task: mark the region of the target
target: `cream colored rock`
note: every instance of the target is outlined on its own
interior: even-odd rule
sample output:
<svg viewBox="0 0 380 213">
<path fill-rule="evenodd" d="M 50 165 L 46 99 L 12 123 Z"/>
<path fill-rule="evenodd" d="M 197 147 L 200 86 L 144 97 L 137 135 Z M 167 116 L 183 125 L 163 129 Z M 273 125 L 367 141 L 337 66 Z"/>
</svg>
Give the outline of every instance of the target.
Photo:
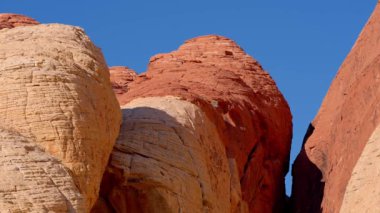
<svg viewBox="0 0 380 213">
<path fill-rule="evenodd" d="M 39 177 L 30 176 L 31 180 L 24 179 L 20 173 L 18 179 L 14 179 L 14 173 L 3 173 L 0 177 L 0 189 L 7 188 L 9 180 L 13 179 L 16 193 L 18 197 L 8 198 L 0 197 L 0 212 L 8 211 L 9 202 L 17 202 L 21 206 L 28 206 L 32 205 L 31 209 L 21 210 L 27 212 L 41 206 L 46 211 L 64 211 L 68 209 L 72 211 L 89 211 L 97 198 L 100 182 L 111 151 L 118 134 L 121 116 L 119 107 L 111 88 L 108 69 L 100 51 L 90 40 L 80 28 L 55 24 L 2 29 L 0 33 L 0 129 L 17 133 L 21 137 L 25 138 L 31 146 L 43 151 L 41 157 L 46 156 L 47 161 L 38 165 L 38 155 L 34 153 L 28 154 L 13 154 L 17 157 L 23 158 L 19 166 L 25 166 L 28 172 L 32 167 L 42 171 Z M 41 184 L 38 178 L 57 177 L 62 175 L 63 179 L 58 180 L 52 179 L 56 186 L 52 194 L 46 187 L 51 183 L 42 184 L 38 187 L 32 187 L 27 184 Z M 58 200 L 66 200 L 67 206 L 57 208 L 47 203 L 56 195 Z M 7 158 L 9 149 L 0 149 L 1 155 Z M 15 139 L 14 143 L 22 149 L 28 149 L 18 144 L 20 139 Z M 24 192 L 18 192 L 21 186 L 31 189 Z M 34 199 L 32 195 L 41 193 L 41 199 Z M 10 161 L 11 168 L 15 167 L 16 162 Z M 49 164 L 53 165 L 51 169 L 45 170 Z M 57 190 L 61 192 L 61 197 L 58 196 Z M 60 181 L 64 182 L 61 190 Z M 36 161 L 36 166 L 31 164 Z M 1 167 L 7 170 L 9 167 Z"/>
<path fill-rule="evenodd" d="M 346 190 L 344 197 L 342 206 L 340 210 L 341 213 L 345 213 L 350 212 L 354 213 L 361 212 L 372 213 L 376 213 L 380 212 L 380 125 L 374 132 L 369 140 L 366 145 L 354 169 Z"/>
<path fill-rule="evenodd" d="M 0 130 L 0 175 L 0 212 L 46 212 L 47 210 L 55 212 L 84 212 L 84 201 L 83 197 L 76 186 L 70 174 L 69 170 L 62 165 L 59 161 L 47 153 L 43 151 L 35 144 L 24 137 L 4 130 Z"/>
<path fill-rule="evenodd" d="M 227 159 L 225 149 L 215 126 L 197 106 L 191 103 L 172 96 L 140 98 L 134 100 L 123 107 L 123 123 L 119 137 L 114 149 L 106 176 L 114 176 L 104 182 L 113 186 L 103 196 L 116 212 L 219 212 L 239 212 L 248 206 L 241 202 L 241 190 L 236 162 Z"/>
</svg>

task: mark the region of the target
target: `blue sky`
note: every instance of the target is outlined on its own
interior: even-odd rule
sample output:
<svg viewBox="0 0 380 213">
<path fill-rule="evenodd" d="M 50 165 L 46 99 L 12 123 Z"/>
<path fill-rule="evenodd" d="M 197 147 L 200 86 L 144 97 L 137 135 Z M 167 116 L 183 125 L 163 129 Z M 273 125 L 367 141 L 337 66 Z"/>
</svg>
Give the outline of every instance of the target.
<svg viewBox="0 0 380 213">
<path fill-rule="evenodd" d="M 191 0 L 169 0 L 151 1 L 113 0 L 109 1 L 91 0 L 66 0 L 62 1 L 42 0 L 27 1 L 7 0 L 0 0 L 0 12 L 8 12 L 24 14 L 34 18 L 43 23 L 62 23 L 80 26 L 84 28 L 96 45 L 101 47 L 109 65 L 126 65 L 140 72 L 145 71 L 149 58 L 158 53 L 169 52 L 174 50 L 186 40 L 200 35 L 217 34 L 226 36 L 234 40 L 245 49 L 245 51 L 257 59 L 272 76 L 290 104 L 294 119 L 294 135 L 291 156 L 293 162 L 300 149 L 303 137 L 310 122 L 314 118 L 334 76 L 343 60 L 350 50 L 353 44 L 376 4 L 377 0 L 322 0 L 316 1 L 294 0 L 283 1 L 275 0 Z M 288 194 L 290 191 L 291 179 L 289 174 L 286 180 Z"/>
</svg>

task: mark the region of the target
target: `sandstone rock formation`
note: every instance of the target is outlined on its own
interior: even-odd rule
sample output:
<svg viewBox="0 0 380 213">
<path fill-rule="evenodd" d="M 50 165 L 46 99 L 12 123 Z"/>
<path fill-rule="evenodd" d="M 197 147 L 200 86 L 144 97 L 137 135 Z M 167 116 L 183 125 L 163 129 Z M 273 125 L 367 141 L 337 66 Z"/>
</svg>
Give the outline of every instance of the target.
<svg viewBox="0 0 380 213">
<path fill-rule="evenodd" d="M 109 68 L 110 74 L 110 78 L 112 86 L 112 87 L 117 98 L 128 91 L 128 84 L 135 80 L 137 77 L 137 73 L 131 69 L 127 67 L 119 66 L 115 66 L 117 67 L 111 67 Z"/>
<path fill-rule="evenodd" d="M 218 36 L 205 36 L 189 40 L 176 51 L 152 57 L 147 72 L 139 76 L 132 82 L 127 81 L 128 92 L 119 92 L 118 97 L 123 109 L 123 122 L 120 135 L 113 151 L 109 166 L 104 176 L 101 188 L 101 197 L 93 211 L 98 212 L 114 211 L 119 212 L 269 212 L 280 211 L 284 196 L 284 177 L 288 170 L 288 166 L 292 124 L 289 107 L 270 76 L 262 68 L 259 63 L 248 55 L 232 40 Z"/>
<path fill-rule="evenodd" d="M 380 130 L 379 125 L 370 138 L 367 142 L 363 151 L 355 166 L 347 186 L 345 193 L 343 197 L 343 201 L 342 206 L 340 212 L 380 212 L 380 180 L 379 182 L 380 174 Z"/>
<path fill-rule="evenodd" d="M 379 212 L 380 204 L 380 169 L 379 165 L 380 147 L 379 139 L 380 107 L 380 21 L 380 6 L 378 5 L 362 33 L 341 67 L 323 103 L 317 116 L 311 125 L 309 133 L 306 138 L 304 146 L 293 167 L 293 196 L 294 212 Z"/>
<path fill-rule="evenodd" d="M 281 212 L 284 199 L 284 176 L 287 172 L 291 135 L 291 116 L 289 107 L 273 81 L 260 65 L 231 40 L 220 36 L 205 36 L 189 40 L 175 52 L 153 56 L 146 74 L 138 75 L 127 67 L 111 67 L 109 73 L 100 50 L 94 46 L 81 29 L 58 24 L 42 25 L 28 17 L 12 14 L 0 14 L 0 113 L 0 212 L 90 212 L 159 212 Z M 123 118 L 116 100 L 115 94 L 122 108 Z M 100 195 L 98 200 L 100 181 L 102 181 Z M 117 144 L 113 146 L 118 135 Z M 108 168 L 104 173 L 108 161 Z"/>
<path fill-rule="evenodd" d="M 0 14 L 0 30 L 6 28 L 12 28 L 20 26 L 28 26 L 40 24 L 35 20 L 33 19 L 22 15 L 14 14 Z"/>
<path fill-rule="evenodd" d="M 30 140 L 14 132 L 0 129 L 0 139 L 1 143 L 0 162 L 0 170 L 1 174 L 0 181 L 0 208 L 1 212 L 43 212 L 47 210 L 55 212 L 85 212 L 84 199 L 78 188 L 77 188 L 68 168 L 64 167 L 61 162 L 48 153 L 44 152 L 41 148 Z"/>
<path fill-rule="evenodd" d="M 55 24 L 50 25 L 40 25 L 0 30 L 0 172 L 0 212 L 89 212 L 92 206 L 97 199 L 101 179 L 115 141 L 118 135 L 121 118 L 120 108 L 114 95 L 109 80 L 109 72 L 100 50 L 94 45 L 80 28 Z M 11 18 L 10 26 L 17 26 L 26 22 L 15 21 Z M 2 22 L 2 26 L 9 26 Z"/>
<path fill-rule="evenodd" d="M 230 199 L 230 176 L 229 163 L 226 157 L 225 150 L 218 135 L 216 128 L 202 111 L 195 105 L 175 97 L 167 96 L 165 97 L 157 97 L 136 99 L 123 107 L 123 126 L 117 143 L 114 148 L 111 165 L 116 168 L 114 172 L 123 171 L 122 173 L 116 173 L 117 180 L 106 184 L 111 185 L 116 182 L 120 184 L 110 190 L 109 195 L 110 202 L 116 212 L 203 212 L 208 210 L 214 212 L 224 212 L 231 208 Z"/>
</svg>

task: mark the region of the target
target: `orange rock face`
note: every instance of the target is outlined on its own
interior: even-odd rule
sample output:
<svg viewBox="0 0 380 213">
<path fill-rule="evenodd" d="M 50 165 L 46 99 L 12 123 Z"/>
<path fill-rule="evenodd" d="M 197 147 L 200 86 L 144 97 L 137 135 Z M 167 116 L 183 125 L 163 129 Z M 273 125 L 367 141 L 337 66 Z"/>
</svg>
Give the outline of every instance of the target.
<svg viewBox="0 0 380 213">
<path fill-rule="evenodd" d="M 137 73 L 131 69 L 127 67 L 119 66 L 114 66 L 116 67 L 111 67 L 109 68 L 110 74 L 110 79 L 114 92 L 119 99 L 119 95 L 120 96 L 128 91 L 128 84 L 135 80 L 137 76 Z"/>
<path fill-rule="evenodd" d="M 377 130 L 380 120 L 380 70 L 380 6 L 378 5 L 353 48 L 342 65 L 327 94 L 318 114 L 312 123 L 303 148 L 293 167 L 293 202 L 294 212 L 318 212 L 322 210 L 326 212 L 378 212 L 380 207 L 379 197 L 380 191 L 379 183 L 380 179 L 378 158 L 380 155 Z"/>
<path fill-rule="evenodd" d="M 124 86 L 116 87 L 119 102 L 129 109 L 138 104 L 133 101 L 140 98 L 175 96 L 191 105 L 177 103 L 187 109 L 193 105 L 200 109 L 214 126 L 210 129 L 216 129 L 218 137 L 214 141 L 219 141 L 224 147 L 226 153 L 205 154 L 206 158 L 222 157 L 221 166 L 226 162 L 235 162 L 237 184 L 243 200 L 250 212 L 267 212 L 280 211 L 284 196 L 284 177 L 288 170 L 289 155 L 292 128 L 291 115 L 288 105 L 268 73 L 264 71 L 259 63 L 247 54 L 232 40 L 218 36 L 204 36 L 189 40 L 176 51 L 166 54 L 160 54 L 151 58 L 148 70 L 145 74 L 139 75 L 133 82 L 129 82 L 130 74 L 120 75 L 124 80 L 119 80 L 116 74 L 121 72 L 111 71 L 111 78 L 114 82 L 120 82 L 128 87 L 128 92 L 121 94 L 125 91 Z M 109 171 L 104 178 L 112 181 L 103 181 L 103 199 L 111 205 L 115 202 L 116 197 L 129 197 L 128 202 L 138 203 L 137 198 L 131 198 L 132 194 L 143 196 L 140 190 L 131 191 L 121 185 L 127 185 L 116 180 L 124 179 L 116 174 L 120 174 L 120 160 L 118 160 L 119 172 L 115 172 L 115 166 L 111 163 Z M 146 99 L 147 102 L 173 103 L 173 100 L 152 100 Z M 174 110 L 179 110 L 172 107 L 165 108 L 169 114 Z M 195 124 L 195 131 L 201 131 Z M 127 116 L 135 117 L 128 111 Z M 131 171 L 123 169 L 124 174 Z M 128 126 L 142 125 L 134 123 Z M 145 121 L 148 117 L 139 118 Z M 142 101 L 137 101 L 140 107 Z M 231 169 L 230 176 L 234 175 Z M 211 183 L 215 179 L 211 178 Z M 119 147 L 116 151 L 120 151 Z"/>
<path fill-rule="evenodd" d="M 8 28 L 12 28 L 20 26 L 25 26 L 36 25 L 40 23 L 33 19 L 22 15 L 14 14 L 0 14 L 0 29 Z"/>
</svg>

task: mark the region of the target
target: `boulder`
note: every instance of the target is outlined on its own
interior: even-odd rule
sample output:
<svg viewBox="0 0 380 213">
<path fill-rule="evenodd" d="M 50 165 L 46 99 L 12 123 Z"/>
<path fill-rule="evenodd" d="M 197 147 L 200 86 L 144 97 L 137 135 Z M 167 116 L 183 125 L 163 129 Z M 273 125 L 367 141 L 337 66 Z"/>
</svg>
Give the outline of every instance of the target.
<svg viewBox="0 0 380 213">
<path fill-rule="evenodd" d="M 62 212 L 89 212 L 98 197 L 99 186 L 113 146 L 118 135 L 121 121 L 121 112 L 110 83 L 108 70 L 101 51 L 91 42 L 82 29 L 70 26 L 56 24 L 21 27 L 0 30 L 0 171 L 0 212 L 43 212 L 47 211 Z"/>
</svg>

